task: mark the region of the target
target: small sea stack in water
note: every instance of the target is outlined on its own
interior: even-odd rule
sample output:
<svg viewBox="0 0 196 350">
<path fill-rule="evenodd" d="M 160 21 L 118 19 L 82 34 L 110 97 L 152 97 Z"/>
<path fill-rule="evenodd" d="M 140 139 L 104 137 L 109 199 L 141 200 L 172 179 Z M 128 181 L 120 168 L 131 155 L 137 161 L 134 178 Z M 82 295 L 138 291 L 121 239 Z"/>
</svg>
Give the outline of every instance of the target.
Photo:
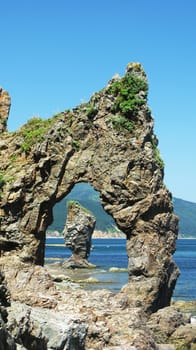
<svg viewBox="0 0 196 350">
<path fill-rule="evenodd" d="M 95 217 L 90 211 L 83 207 L 82 207 L 80 203 L 76 201 L 68 201 L 68 210 L 66 223 L 63 232 L 66 247 L 72 251 L 72 256 L 64 262 L 63 266 L 67 268 L 78 268 L 91 267 L 92 265 L 87 260 L 90 254 L 91 248 L 91 238 L 95 227 L 96 221 Z"/>
</svg>

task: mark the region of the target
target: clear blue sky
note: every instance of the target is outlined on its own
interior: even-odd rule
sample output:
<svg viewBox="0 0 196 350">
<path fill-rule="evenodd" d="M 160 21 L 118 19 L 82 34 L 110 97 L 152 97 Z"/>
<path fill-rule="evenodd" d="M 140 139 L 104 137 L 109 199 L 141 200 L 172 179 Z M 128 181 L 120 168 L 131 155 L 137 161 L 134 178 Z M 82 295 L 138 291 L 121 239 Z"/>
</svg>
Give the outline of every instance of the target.
<svg viewBox="0 0 196 350">
<path fill-rule="evenodd" d="M 165 163 L 165 183 L 175 197 L 196 202 L 196 164 L 195 160 L 196 140 L 195 134 L 196 130 L 196 0 L 142 0 L 138 1 L 124 0 L 7 0 L 1 2 L 0 11 L 1 38 L 0 42 L 1 52 L 0 77 L 0 85 L 9 92 L 12 98 L 12 105 L 9 120 L 9 131 L 16 130 L 30 118 L 35 115 L 47 118 L 59 112 L 77 105 L 88 100 L 92 93 L 102 88 L 115 73 L 124 74 L 127 63 L 136 61 L 142 63 L 147 74 L 150 88 L 149 97 L 149 104 L 155 119 L 155 131 L 159 140 L 159 148 Z"/>
</svg>

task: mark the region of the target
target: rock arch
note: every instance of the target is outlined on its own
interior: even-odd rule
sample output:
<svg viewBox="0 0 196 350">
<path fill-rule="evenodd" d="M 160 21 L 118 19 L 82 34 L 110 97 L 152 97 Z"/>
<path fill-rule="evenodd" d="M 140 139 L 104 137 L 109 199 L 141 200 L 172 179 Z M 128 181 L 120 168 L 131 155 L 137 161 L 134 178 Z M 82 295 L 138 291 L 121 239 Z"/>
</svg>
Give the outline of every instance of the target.
<svg viewBox="0 0 196 350">
<path fill-rule="evenodd" d="M 178 270 L 173 261 L 172 256 L 175 250 L 175 243 L 177 235 L 177 219 L 173 212 L 171 195 L 163 183 L 163 163 L 158 153 L 156 137 L 153 132 L 153 119 L 147 104 L 147 83 L 145 74 L 140 64 L 129 64 L 124 77 L 115 76 L 104 89 L 92 96 L 89 102 L 71 110 L 63 112 L 47 121 L 34 118 L 14 134 L 3 132 L 1 136 L 0 151 L 1 176 L 0 180 L 1 196 L 0 201 L 1 219 L 0 234 L 1 264 L 34 264 L 43 265 L 44 253 L 45 232 L 52 219 L 52 207 L 70 192 L 74 185 L 80 182 L 88 182 L 99 192 L 102 205 L 105 211 L 113 217 L 118 227 L 126 234 L 127 243 L 129 282 L 124 290 L 132 303 L 139 305 L 145 303 L 152 310 L 168 305 L 177 279 Z"/>
<path fill-rule="evenodd" d="M 47 230 L 49 234 L 56 231 L 62 233 L 65 227 L 68 210 L 68 202 L 73 201 L 79 202 L 81 206 L 92 212 L 96 219 L 95 231 L 108 231 L 115 230 L 115 223 L 111 215 L 105 212 L 100 202 L 100 196 L 99 192 L 94 189 L 93 186 L 88 183 L 84 182 L 80 182 L 75 185 L 74 186 L 68 195 L 59 202 L 53 207 L 53 223 L 49 226 Z M 118 235 L 117 231 L 114 237 Z M 122 237 L 125 238 L 125 235 L 122 234 Z"/>
</svg>

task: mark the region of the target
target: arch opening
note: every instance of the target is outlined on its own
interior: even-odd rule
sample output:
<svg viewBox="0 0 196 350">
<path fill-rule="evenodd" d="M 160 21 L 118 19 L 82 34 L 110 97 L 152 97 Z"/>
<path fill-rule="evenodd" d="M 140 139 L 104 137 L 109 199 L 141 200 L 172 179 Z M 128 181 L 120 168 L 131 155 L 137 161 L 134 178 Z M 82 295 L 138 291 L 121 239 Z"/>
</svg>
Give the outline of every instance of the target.
<svg viewBox="0 0 196 350">
<path fill-rule="evenodd" d="M 118 230 L 114 220 L 111 215 L 107 214 L 103 208 L 101 204 L 100 199 L 99 192 L 95 190 L 93 186 L 86 182 L 80 182 L 76 183 L 69 193 L 59 202 L 54 205 L 53 210 L 53 221 L 51 225 L 47 229 L 48 232 L 53 231 L 57 231 L 60 233 L 63 231 L 67 214 L 67 202 L 70 200 L 75 200 L 80 202 L 82 206 L 86 208 L 91 211 L 96 217 L 96 223 L 95 230 L 109 232 L 113 234 L 115 238 L 115 232 L 117 235 Z"/>
<path fill-rule="evenodd" d="M 45 258 L 45 265 L 51 266 L 57 263 L 60 265 L 67 259 L 71 257 L 72 253 L 65 245 L 63 234 L 63 230 L 65 225 L 68 211 L 68 205 L 69 201 L 77 201 L 94 215 L 96 219 L 96 223 L 94 232 L 92 236 L 90 257 L 88 259 L 89 263 L 94 265 L 94 268 L 78 269 L 66 271 L 71 277 L 77 281 L 84 281 L 84 288 L 89 289 L 98 289 L 105 288 L 117 293 L 121 288 L 122 286 L 128 282 L 128 274 L 127 270 L 128 260 L 126 249 L 126 239 L 125 234 L 119 231 L 112 216 L 106 213 L 101 204 L 100 199 L 99 192 L 94 189 L 93 186 L 86 182 L 82 182 L 75 184 L 70 193 L 53 207 L 53 221 L 46 231 Z"/>
</svg>

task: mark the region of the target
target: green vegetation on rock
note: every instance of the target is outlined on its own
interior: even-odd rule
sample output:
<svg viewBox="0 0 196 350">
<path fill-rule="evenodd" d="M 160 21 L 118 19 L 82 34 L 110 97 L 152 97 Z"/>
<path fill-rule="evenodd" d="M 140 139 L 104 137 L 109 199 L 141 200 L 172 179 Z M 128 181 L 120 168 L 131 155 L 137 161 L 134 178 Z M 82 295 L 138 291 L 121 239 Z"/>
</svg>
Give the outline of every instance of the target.
<svg viewBox="0 0 196 350">
<path fill-rule="evenodd" d="M 161 157 L 159 149 L 156 147 L 154 147 L 154 154 L 157 165 L 162 169 L 164 169 L 165 164 L 164 163 L 163 159 Z"/>
<path fill-rule="evenodd" d="M 0 190 L 6 182 L 4 176 L 4 174 L 0 173 Z"/>
<path fill-rule="evenodd" d="M 44 120 L 38 117 L 34 117 L 29 120 L 28 121 L 19 131 L 24 140 L 21 145 L 21 150 L 25 152 L 31 151 L 30 150 L 34 143 L 41 142 L 44 138 L 44 137 L 48 130 L 49 129 L 56 118 L 56 116 L 54 116 L 54 117 L 50 119 Z"/>
<path fill-rule="evenodd" d="M 13 177 L 8 176 L 7 177 L 5 173 L 0 173 L 0 199 L 2 196 L 2 189 L 5 184 L 11 182 L 13 179 Z"/>
<path fill-rule="evenodd" d="M 4 176 L 4 174 L 0 173 L 0 199 L 2 195 L 2 189 L 4 185 L 6 182 Z"/>
<path fill-rule="evenodd" d="M 80 144 L 78 140 L 73 140 L 73 145 L 76 151 L 78 151 L 80 148 Z"/>
<path fill-rule="evenodd" d="M 134 125 L 133 121 L 128 120 L 126 117 L 122 116 L 121 116 L 116 115 L 111 118 L 111 123 L 112 121 L 113 126 L 116 130 L 120 130 L 121 131 L 125 129 L 129 131 L 130 132 L 131 132 L 135 129 L 135 125 Z"/>
<path fill-rule="evenodd" d="M 115 102 L 112 108 L 112 112 L 118 112 L 122 113 L 125 117 L 131 118 L 136 116 L 141 107 L 146 101 L 148 90 L 148 83 L 145 79 L 133 74 L 126 74 L 121 80 L 117 80 L 108 88 L 108 92 L 114 95 L 116 98 Z"/>
<path fill-rule="evenodd" d="M 93 107 L 95 106 L 90 105 L 87 109 L 87 115 L 89 119 L 93 119 L 98 112 L 97 108 Z"/>
<path fill-rule="evenodd" d="M 151 141 L 154 153 L 155 160 L 158 166 L 162 169 L 164 169 L 165 165 L 163 159 L 161 157 L 160 152 L 157 146 L 158 144 L 158 142 L 155 135 L 154 140 L 152 137 Z"/>
<path fill-rule="evenodd" d="M 76 200 L 68 200 L 66 204 L 68 210 L 69 209 L 80 208 L 85 212 L 91 215 L 93 215 L 93 214 L 90 210 L 83 206 L 82 206 L 80 202 Z"/>
</svg>

